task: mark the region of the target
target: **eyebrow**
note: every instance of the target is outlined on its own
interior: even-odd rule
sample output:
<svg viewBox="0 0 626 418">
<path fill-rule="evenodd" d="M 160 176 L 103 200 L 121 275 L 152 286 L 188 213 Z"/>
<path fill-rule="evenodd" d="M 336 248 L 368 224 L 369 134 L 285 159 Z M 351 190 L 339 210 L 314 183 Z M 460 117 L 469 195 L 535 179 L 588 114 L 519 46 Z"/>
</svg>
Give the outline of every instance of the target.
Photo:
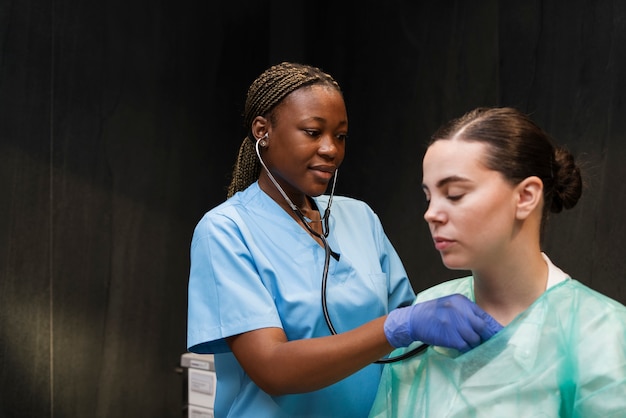
<svg viewBox="0 0 626 418">
<path fill-rule="evenodd" d="M 470 180 L 464 177 L 454 175 L 447 177 L 440 180 L 436 183 L 436 188 L 441 188 L 445 186 L 450 183 L 459 182 L 469 182 Z M 422 184 L 422 189 L 425 190 L 429 190 L 427 186 L 423 183 Z"/>
<path fill-rule="evenodd" d="M 316 116 L 311 116 L 302 120 L 302 122 L 307 123 L 305 122 L 312 121 L 313 121 L 321 123 L 326 123 L 327 121 L 325 118 Z M 348 121 L 344 119 L 345 120 L 341 120 L 339 123 L 340 126 L 344 126 L 348 124 Z"/>
</svg>

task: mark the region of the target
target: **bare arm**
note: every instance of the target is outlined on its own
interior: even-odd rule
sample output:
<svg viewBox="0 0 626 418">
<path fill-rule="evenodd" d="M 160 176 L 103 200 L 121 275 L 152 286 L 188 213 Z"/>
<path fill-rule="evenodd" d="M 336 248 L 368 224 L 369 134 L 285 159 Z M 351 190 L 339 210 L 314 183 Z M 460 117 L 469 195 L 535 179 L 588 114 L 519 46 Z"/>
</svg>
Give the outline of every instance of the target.
<svg viewBox="0 0 626 418">
<path fill-rule="evenodd" d="M 287 340 L 282 328 L 264 328 L 240 334 L 227 339 L 228 344 L 245 371 L 258 386 L 266 392 L 273 395 L 308 392 L 322 388 L 343 379 L 392 351 L 391 340 L 397 348 L 407 346 L 413 341 L 421 341 L 427 344 L 454 348 L 463 352 L 477 346 L 500 330 L 502 326 L 468 298 L 459 294 L 452 294 L 391 311 L 388 316 L 378 318 L 350 331 L 338 335 L 292 341 Z M 385 335 L 385 326 L 390 337 L 389 341 Z"/>
<path fill-rule="evenodd" d="M 385 317 L 381 317 L 350 331 L 332 336 L 291 341 L 287 341 L 284 331 L 280 328 L 264 328 L 229 337 L 227 341 L 235 356 L 245 371 L 260 388 L 271 395 L 280 395 L 313 391 L 330 385 L 352 374 L 389 353 L 393 348 L 386 339 L 383 329 Z"/>
</svg>

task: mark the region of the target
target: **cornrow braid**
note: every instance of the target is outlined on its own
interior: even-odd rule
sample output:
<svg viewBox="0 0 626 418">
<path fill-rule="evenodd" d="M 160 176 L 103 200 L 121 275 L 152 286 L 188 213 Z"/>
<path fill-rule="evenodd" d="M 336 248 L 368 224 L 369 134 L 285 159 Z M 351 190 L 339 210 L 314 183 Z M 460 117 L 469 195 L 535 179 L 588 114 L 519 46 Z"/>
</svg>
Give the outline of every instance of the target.
<svg viewBox="0 0 626 418">
<path fill-rule="evenodd" d="M 321 84 L 330 86 L 341 92 L 340 86 L 330 75 L 315 67 L 297 63 L 283 62 L 269 68 L 260 75 L 250 86 L 247 93 L 244 112 L 244 121 L 245 127 L 248 131 L 240 147 L 235 165 L 233 169 L 231 182 L 228 188 L 227 199 L 237 192 L 243 190 L 258 179 L 261 167 L 255 151 L 255 139 L 250 131 L 252 123 L 257 116 L 267 117 L 271 120 L 271 113 L 282 100 L 294 91 L 306 86 Z"/>
</svg>

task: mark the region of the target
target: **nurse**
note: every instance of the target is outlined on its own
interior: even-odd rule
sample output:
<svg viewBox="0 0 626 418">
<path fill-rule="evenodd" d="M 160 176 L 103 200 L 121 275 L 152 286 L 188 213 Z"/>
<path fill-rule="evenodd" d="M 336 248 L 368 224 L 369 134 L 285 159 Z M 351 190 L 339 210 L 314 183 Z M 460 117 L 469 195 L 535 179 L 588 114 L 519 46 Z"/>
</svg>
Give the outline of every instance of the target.
<svg viewBox="0 0 626 418">
<path fill-rule="evenodd" d="M 249 132 L 241 145 L 226 202 L 209 211 L 198 223 L 192 241 L 189 287 L 188 348 L 195 353 L 214 353 L 217 378 L 215 417 L 366 417 L 376 394 L 382 365 L 372 363 L 396 348 L 417 340 L 467 351 L 480 344 L 502 327 L 473 303 L 461 295 L 409 307 L 415 297 L 400 260 L 374 212 L 363 202 L 340 196 L 324 196 L 344 157 L 348 131 L 348 119 L 341 90 L 333 78 L 316 67 L 285 62 L 271 67 L 254 81 L 248 92 L 243 120 Z M 326 307 L 338 334 L 332 336 L 320 303 L 326 241 L 329 247 Z"/>
<path fill-rule="evenodd" d="M 521 112 L 511 108 L 479 108 L 445 125 L 434 134 L 423 160 L 423 189 L 429 205 L 424 217 L 429 225 L 434 244 L 449 269 L 471 270 L 472 275 L 440 284 L 419 294 L 416 303 L 458 292 L 473 300 L 506 327 L 489 341 L 466 353 L 432 346 L 422 355 L 402 363 L 386 365 L 371 417 L 624 417 L 626 407 L 626 308 L 621 304 L 585 286 L 554 265 L 541 249 L 540 236 L 549 213 L 557 213 L 575 206 L 582 192 L 582 182 L 579 168 L 569 151 L 553 144 L 547 134 Z"/>
</svg>

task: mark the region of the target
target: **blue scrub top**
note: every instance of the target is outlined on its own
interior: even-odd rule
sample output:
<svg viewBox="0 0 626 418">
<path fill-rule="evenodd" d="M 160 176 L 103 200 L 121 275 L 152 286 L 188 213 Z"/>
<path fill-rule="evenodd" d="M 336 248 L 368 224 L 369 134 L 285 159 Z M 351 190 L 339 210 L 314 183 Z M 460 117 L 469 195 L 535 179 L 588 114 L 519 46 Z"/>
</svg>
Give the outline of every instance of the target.
<svg viewBox="0 0 626 418">
<path fill-rule="evenodd" d="M 258 388 L 243 371 L 226 344 L 224 338 L 244 332 L 266 327 L 282 327 L 289 340 L 317 337 L 330 335 L 321 308 L 321 282 L 325 250 L 286 212 L 254 183 L 205 215 L 195 229 L 191 247 L 191 266 L 189 283 L 188 350 L 198 353 L 214 353 L 218 383 L 216 393 L 215 416 L 258 417 L 353 417 L 366 416 L 373 402 L 380 377 L 381 366 L 374 364 L 331 386 L 311 393 L 271 397 Z M 340 255 L 338 261 L 331 257 L 327 289 L 328 309 L 337 333 L 347 331 L 388 313 L 390 309 L 411 303 L 415 296 L 399 257 L 389 241 L 376 214 L 364 202 L 335 195 L 331 209 L 329 243 L 333 251 Z M 322 214 L 326 207 L 328 196 L 321 196 L 314 199 Z"/>
</svg>

